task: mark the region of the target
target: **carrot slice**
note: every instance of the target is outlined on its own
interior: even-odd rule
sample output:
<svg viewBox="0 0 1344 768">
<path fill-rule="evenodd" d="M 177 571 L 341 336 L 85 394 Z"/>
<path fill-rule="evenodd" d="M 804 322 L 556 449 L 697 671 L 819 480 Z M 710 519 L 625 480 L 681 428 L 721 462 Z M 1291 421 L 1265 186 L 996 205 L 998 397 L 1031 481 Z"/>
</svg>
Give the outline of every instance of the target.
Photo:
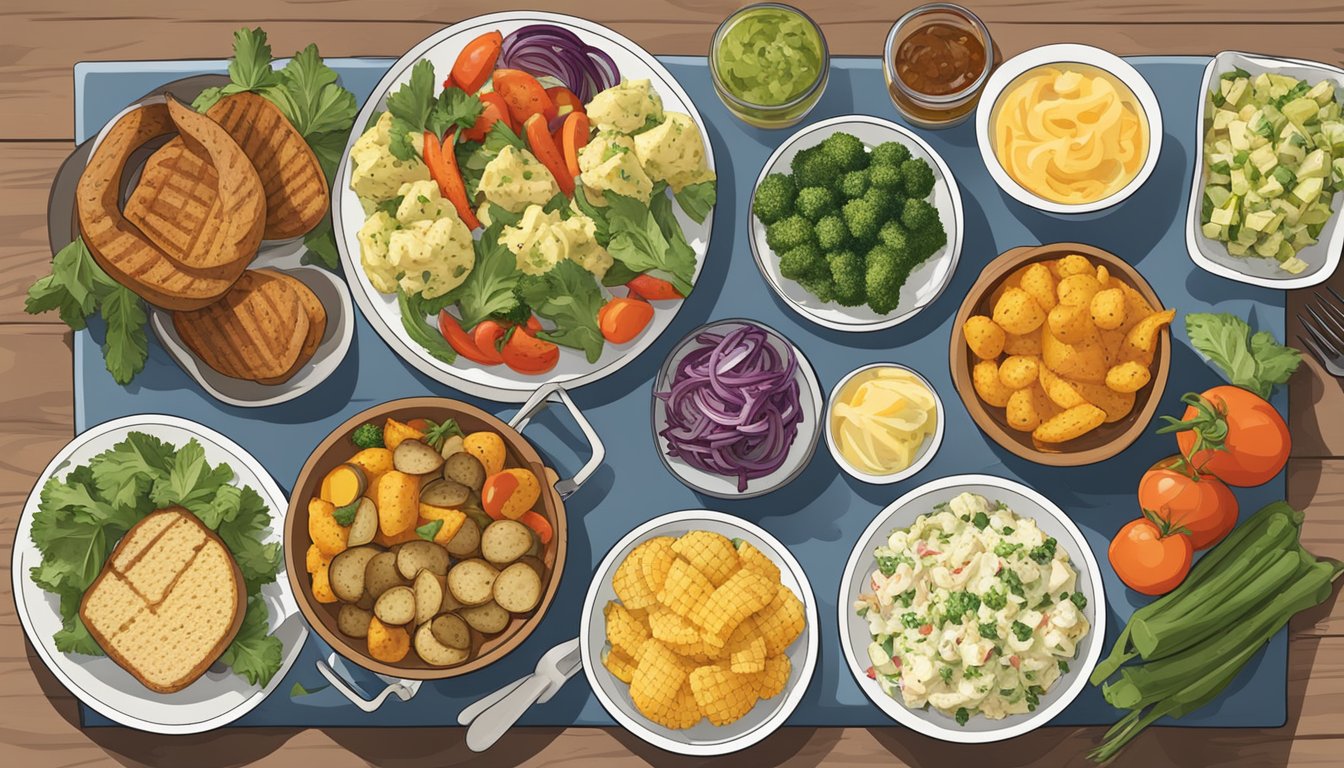
<svg viewBox="0 0 1344 768">
<path fill-rule="evenodd" d="M 543 545 L 549 544 L 554 535 L 554 531 L 549 521 L 542 515 L 532 510 L 528 510 L 521 515 L 518 520 L 536 533 Z"/>
<path fill-rule="evenodd" d="M 561 138 L 561 145 L 568 171 L 573 176 L 579 176 L 581 172 L 579 161 L 579 154 L 589 141 L 590 121 L 585 112 L 575 111 L 567 116 L 560 130 Z"/>
<path fill-rule="evenodd" d="M 454 83 L 468 93 L 473 93 L 482 87 L 491 74 L 502 48 L 503 37 L 499 31 L 492 31 L 481 35 L 466 44 L 453 64 L 450 77 Z"/>
<path fill-rule="evenodd" d="M 548 129 L 546 119 L 541 115 L 535 114 L 526 120 L 524 126 L 528 144 L 532 152 L 537 158 L 551 173 L 559 185 L 561 192 L 567 196 L 572 196 L 575 188 L 574 175 L 570 173 Z"/>
<path fill-rule="evenodd" d="M 457 318 L 445 310 L 440 312 L 439 319 L 439 329 L 444 338 L 457 353 L 468 359 L 483 365 L 493 365 L 497 364 L 481 352 L 470 334 L 462 328 Z"/>
<path fill-rule="evenodd" d="M 684 298 L 680 292 L 668 281 L 646 274 L 640 274 L 626 283 L 627 287 L 634 295 L 649 300 L 674 300 Z"/>
<path fill-rule="evenodd" d="M 453 205 L 462 221 L 472 230 L 479 229 L 481 225 L 470 205 L 466 192 L 465 184 L 458 168 L 453 147 L 456 130 L 450 132 L 441 145 L 436 135 L 431 131 L 424 131 L 424 159 L 432 178 L 438 186 L 442 195 Z"/>
<path fill-rule="evenodd" d="M 652 318 L 654 313 L 652 306 L 647 302 L 640 299 L 621 297 L 611 298 L 598 312 L 599 327 L 604 338 L 613 343 L 625 343 L 633 339 L 641 333 Z"/>
</svg>

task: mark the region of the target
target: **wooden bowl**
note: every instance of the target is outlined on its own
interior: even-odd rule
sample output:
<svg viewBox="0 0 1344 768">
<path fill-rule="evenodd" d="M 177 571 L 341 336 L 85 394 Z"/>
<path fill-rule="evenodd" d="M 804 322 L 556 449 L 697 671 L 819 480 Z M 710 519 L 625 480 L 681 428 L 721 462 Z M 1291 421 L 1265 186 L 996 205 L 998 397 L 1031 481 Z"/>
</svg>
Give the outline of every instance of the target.
<svg viewBox="0 0 1344 768">
<path fill-rule="evenodd" d="M 1003 408 L 990 407 L 980 399 L 973 386 L 971 372 L 976 360 L 967 347 L 963 327 L 971 315 L 992 315 L 990 297 L 1010 275 L 1023 266 L 1072 254 L 1082 254 L 1095 264 L 1105 264 L 1113 279 L 1118 278 L 1137 290 L 1157 312 L 1165 309 L 1158 295 L 1141 275 L 1129 263 L 1106 251 L 1082 243 L 1055 243 L 1036 247 L 1020 247 L 1007 251 L 986 266 L 972 287 L 957 314 L 951 335 L 949 355 L 952 380 L 966 408 L 977 425 L 988 437 L 1017 456 L 1048 466 L 1076 466 L 1096 463 L 1118 454 L 1137 439 L 1153 418 L 1166 385 L 1170 367 L 1171 341 L 1169 328 L 1162 329 L 1152 367 L 1151 381 L 1136 394 L 1134 407 L 1124 419 L 1103 425 L 1072 441 L 1050 446 L 1035 443 L 1030 433 L 1017 431 L 1008 426 Z"/>
<path fill-rule="evenodd" d="M 567 527 L 563 504 L 553 486 L 557 475 L 547 467 L 534 447 L 517 431 L 493 415 L 471 405 L 447 398 L 420 397 L 394 400 L 363 411 L 341 424 L 316 447 L 303 467 L 293 488 L 285 524 L 284 545 L 287 574 L 302 613 L 317 634 L 344 658 L 375 673 L 404 679 L 437 680 L 456 677 L 487 667 L 517 647 L 536 629 L 551 603 L 558 587 L 566 553 Z M 487 637 L 472 629 L 474 655 L 466 663 L 451 667 L 435 667 L 424 662 L 413 652 L 394 665 L 370 657 L 364 640 L 346 636 L 337 629 L 337 614 L 340 604 L 317 603 L 305 566 L 307 550 L 312 542 L 308 532 L 308 501 L 317 494 L 322 477 L 359 450 L 348 439 L 357 426 L 370 422 L 381 424 L 388 417 L 403 421 L 419 417 L 439 422 L 453 417 L 466 433 L 483 430 L 498 432 L 506 444 L 506 465 L 530 469 L 543 479 L 540 511 L 551 523 L 555 532 L 541 557 L 548 570 L 541 600 L 531 614 L 514 616 L 504 631 Z"/>
</svg>

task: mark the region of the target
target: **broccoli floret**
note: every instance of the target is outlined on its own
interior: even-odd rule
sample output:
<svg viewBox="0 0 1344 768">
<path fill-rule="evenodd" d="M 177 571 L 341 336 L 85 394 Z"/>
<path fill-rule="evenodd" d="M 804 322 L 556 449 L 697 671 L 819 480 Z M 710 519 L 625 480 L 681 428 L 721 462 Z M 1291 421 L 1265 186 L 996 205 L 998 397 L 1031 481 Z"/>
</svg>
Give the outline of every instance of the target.
<svg viewBox="0 0 1344 768">
<path fill-rule="evenodd" d="M 940 221 L 937 212 L 932 205 L 923 199 L 909 198 L 904 203 L 900 219 L 903 225 L 912 232 L 918 232 L 931 228 Z"/>
<path fill-rule="evenodd" d="M 385 447 L 382 429 L 378 425 L 371 423 L 366 423 L 356 428 L 353 433 L 351 438 L 353 443 L 360 449 L 375 448 L 381 448 Z"/>
<path fill-rule="evenodd" d="M 807 278 L 796 281 L 800 285 L 807 291 L 823 303 L 833 301 L 835 293 L 835 286 L 829 274 Z"/>
<path fill-rule="evenodd" d="M 768 246 L 776 253 L 782 253 L 795 247 L 813 241 L 812 224 L 801 216 L 794 214 L 769 225 L 766 230 L 766 238 Z"/>
<path fill-rule="evenodd" d="M 820 146 L 825 154 L 830 156 L 837 166 L 847 171 L 858 170 L 866 167 L 868 163 L 868 156 L 862 141 L 852 134 L 838 132 L 831 135 L 821 142 Z"/>
<path fill-rule="evenodd" d="M 901 164 L 900 171 L 903 179 L 906 196 L 914 198 L 925 198 L 932 192 L 935 181 L 933 171 L 926 162 L 921 159 L 909 159 Z"/>
<path fill-rule="evenodd" d="M 770 174 L 762 181 L 755 193 L 752 206 L 754 214 L 767 226 L 792 214 L 797 193 L 792 179 L 784 174 Z"/>
<path fill-rule="evenodd" d="M 816 225 L 815 231 L 817 242 L 822 250 L 829 253 L 842 247 L 849 240 L 849 232 L 842 218 L 837 214 L 830 214 L 821 218 Z"/>
<path fill-rule="evenodd" d="M 843 219 L 852 237 L 862 242 L 870 241 L 875 237 L 882 221 L 876 208 L 872 202 L 864 198 L 847 201 L 842 210 Z"/>
<path fill-rule="evenodd" d="M 877 212 L 881 223 L 899 218 L 903 210 L 904 198 L 902 194 L 896 190 L 872 187 L 864 194 L 863 199 L 871 203 Z"/>
<path fill-rule="evenodd" d="M 825 277 L 829 271 L 829 267 L 820 250 L 815 243 L 808 242 L 795 247 L 783 253 L 779 258 L 780 273 L 786 278 L 797 281 L 815 277 Z"/>
<path fill-rule="evenodd" d="M 910 151 L 904 144 L 894 141 L 889 141 L 880 144 L 873 148 L 870 159 L 872 166 L 899 166 L 911 157 Z"/>
<path fill-rule="evenodd" d="M 799 189 L 813 186 L 832 187 L 847 169 L 838 163 L 830 153 L 826 152 L 819 145 L 799 152 L 795 157 L 792 166 L 795 182 Z"/>
<path fill-rule="evenodd" d="M 841 196 L 846 199 L 853 199 L 861 197 L 869 188 L 868 172 L 863 170 L 849 171 L 841 178 L 838 189 Z"/>
<path fill-rule="evenodd" d="M 886 165 L 875 165 L 868 170 L 869 182 L 872 187 L 899 191 L 903 190 L 904 182 L 899 167 Z"/>
<path fill-rule="evenodd" d="M 821 187 L 808 187 L 799 191 L 795 206 L 797 213 L 810 221 L 816 222 L 824 216 L 835 211 L 837 207 L 835 197 L 831 190 Z"/>
<path fill-rule="evenodd" d="M 887 314 L 894 310 L 899 303 L 901 289 L 910 273 L 911 265 L 894 250 L 885 245 L 877 245 L 867 254 L 865 277 L 865 291 L 868 306 L 877 314 Z"/>
<path fill-rule="evenodd" d="M 910 253 L 917 263 L 925 261 L 940 249 L 948 243 L 946 233 L 940 220 L 935 215 L 933 225 L 917 231 L 911 231 L 908 237 Z"/>
<path fill-rule="evenodd" d="M 878 233 L 879 242 L 900 254 L 909 253 L 909 233 L 899 221 L 894 219 L 883 224 Z"/>
<path fill-rule="evenodd" d="M 843 306 L 858 306 L 866 302 L 866 284 L 865 263 L 862 256 L 850 249 L 827 254 L 826 259 L 829 264 L 834 291 L 833 300 Z"/>
</svg>

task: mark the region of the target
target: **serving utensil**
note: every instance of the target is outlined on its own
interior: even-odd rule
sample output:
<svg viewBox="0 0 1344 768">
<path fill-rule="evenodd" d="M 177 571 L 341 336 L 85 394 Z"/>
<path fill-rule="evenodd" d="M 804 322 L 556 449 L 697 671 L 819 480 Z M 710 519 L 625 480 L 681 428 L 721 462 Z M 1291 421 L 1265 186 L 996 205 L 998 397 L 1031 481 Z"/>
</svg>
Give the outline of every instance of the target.
<svg viewBox="0 0 1344 768">
<path fill-rule="evenodd" d="M 469 726 L 465 741 L 471 750 L 479 752 L 489 749 L 534 704 L 548 702 L 582 666 L 580 640 L 576 637 L 553 648 L 540 658 L 533 674 L 520 679 L 489 695 L 464 709 L 457 719 L 460 725 Z"/>
<path fill-rule="evenodd" d="M 1305 306 L 1310 317 L 1299 312 L 1298 317 L 1309 336 L 1299 334 L 1298 338 L 1309 348 L 1313 355 L 1332 376 L 1344 378 L 1344 297 L 1330 285 L 1325 287 L 1331 296 L 1326 296 L 1319 291 L 1315 291 L 1316 304 Z"/>
</svg>

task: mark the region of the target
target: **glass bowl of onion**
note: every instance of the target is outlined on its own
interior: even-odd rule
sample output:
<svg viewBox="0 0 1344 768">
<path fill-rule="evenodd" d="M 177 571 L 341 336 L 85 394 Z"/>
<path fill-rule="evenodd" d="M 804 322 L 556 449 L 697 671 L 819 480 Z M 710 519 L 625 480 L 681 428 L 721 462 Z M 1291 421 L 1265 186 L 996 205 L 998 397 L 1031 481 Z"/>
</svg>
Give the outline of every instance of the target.
<svg viewBox="0 0 1344 768">
<path fill-rule="evenodd" d="M 651 417 L 655 446 L 667 470 L 688 488 L 710 496 L 729 499 L 754 498 L 781 488 L 801 474 L 810 461 L 819 442 L 825 398 L 813 367 L 796 345 L 770 327 L 747 319 L 716 320 L 695 330 L 679 341 L 654 380 Z"/>
<path fill-rule="evenodd" d="M 929 464 L 939 449 L 944 436 L 945 416 L 943 404 L 931 382 L 913 368 L 896 363 L 880 362 L 861 367 L 849 373 L 836 384 L 829 397 L 824 420 L 826 442 L 834 460 L 851 477 L 870 484 L 891 484 L 913 476 Z"/>
</svg>

